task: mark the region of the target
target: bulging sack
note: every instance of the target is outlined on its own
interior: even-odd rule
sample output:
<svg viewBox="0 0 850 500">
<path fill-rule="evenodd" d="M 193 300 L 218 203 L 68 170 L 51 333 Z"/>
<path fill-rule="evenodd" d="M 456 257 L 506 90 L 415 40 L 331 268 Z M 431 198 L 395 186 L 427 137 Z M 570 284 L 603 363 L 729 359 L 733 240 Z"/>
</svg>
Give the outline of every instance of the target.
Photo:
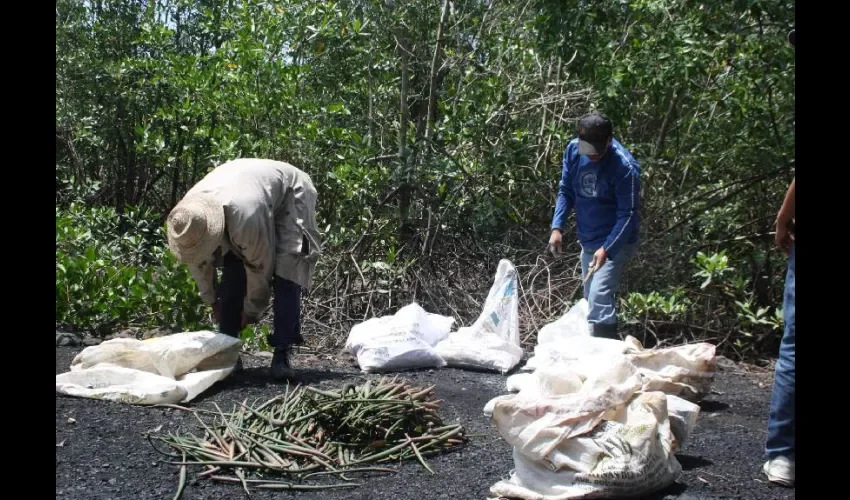
<svg viewBox="0 0 850 500">
<path fill-rule="evenodd" d="M 637 339 L 628 335 L 624 341 L 576 335 L 538 345 L 534 349 L 534 354 L 522 370 L 535 370 L 545 367 L 557 367 L 574 371 L 587 377 L 606 365 L 610 357 L 622 355 L 637 368 L 643 379 L 642 391 L 646 392 L 659 391 L 693 401 L 698 400 L 709 394 L 716 372 L 716 347 L 709 343 L 687 344 L 658 349 L 645 349 Z M 518 389 L 522 379 L 515 379 L 507 390 Z"/>
<path fill-rule="evenodd" d="M 673 438 L 666 408 L 666 397 L 661 392 L 637 393 L 622 410 L 611 409 L 611 413 L 589 432 L 580 435 L 568 434 L 570 438 L 556 439 L 554 430 L 547 454 L 540 458 L 522 451 L 521 447 L 514 447 L 513 454 L 515 469 L 508 480 L 498 482 L 489 489 L 496 496 L 529 500 L 561 500 L 591 498 L 641 497 L 661 490 L 673 484 L 681 473 L 681 466 L 675 457 L 673 449 Z"/>
<path fill-rule="evenodd" d="M 643 391 L 661 391 L 667 394 L 679 396 L 690 401 L 695 401 L 709 395 L 716 373 L 716 346 L 709 343 L 695 343 L 659 349 L 634 350 L 626 356 L 638 369 L 644 380 Z"/>
<path fill-rule="evenodd" d="M 586 376 L 558 366 L 544 367 L 531 374 L 522 374 L 525 381 L 519 394 L 501 396 L 488 403 L 494 422 L 503 438 L 512 446 L 515 469 L 508 480 L 500 481 L 491 488 L 491 493 L 501 497 L 535 500 L 561 500 L 587 498 L 642 496 L 673 484 L 682 470 L 674 454 L 693 427 L 699 407 L 681 399 L 658 392 L 641 392 L 642 378 L 636 367 L 622 355 L 612 357 L 606 367 Z"/>
<path fill-rule="evenodd" d="M 449 335 L 447 339 L 437 344 L 436 351 L 450 366 L 498 371 L 505 374 L 518 364 L 522 357 L 523 351 L 520 345 L 518 317 L 518 292 L 519 286 L 517 270 L 509 260 L 503 259 L 499 264 L 493 284 L 490 289 L 481 314 L 472 326 L 462 328 Z"/>
<path fill-rule="evenodd" d="M 428 313 L 415 302 L 402 308 L 394 315 L 370 319 L 353 327 L 350 332 L 346 344 L 347 351 L 356 357 L 361 370 L 368 373 L 384 371 L 397 371 L 421 368 L 433 368 L 445 366 L 445 362 L 434 349 L 434 345 L 447 336 L 454 322 L 454 318 Z"/>
<path fill-rule="evenodd" d="M 238 358 L 241 342 L 236 338 L 208 331 L 180 333 L 146 340 L 124 339 L 113 339 L 85 349 L 72 360 L 70 371 L 56 376 L 56 391 L 61 394 L 141 405 L 186 402 L 190 401 L 215 383 L 225 378 L 232 372 Z"/>
</svg>

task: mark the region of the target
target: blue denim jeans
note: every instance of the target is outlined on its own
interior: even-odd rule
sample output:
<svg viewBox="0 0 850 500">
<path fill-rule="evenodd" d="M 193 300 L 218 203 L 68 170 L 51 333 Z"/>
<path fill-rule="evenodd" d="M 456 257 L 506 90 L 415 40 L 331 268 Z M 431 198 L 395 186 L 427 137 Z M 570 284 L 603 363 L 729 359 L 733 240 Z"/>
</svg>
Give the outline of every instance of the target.
<svg viewBox="0 0 850 500">
<path fill-rule="evenodd" d="M 270 345 L 274 347 L 285 347 L 304 342 L 300 332 L 301 287 L 292 281 L 274 275 L 273 290 L 273 331 L 268 340 Z M 243 261 L 231 253 L 227 253 L 223 258 L 222 282 L 217 286 L 217 294 L 220 307 L 220 332 L 235 337 L 239 336 L 241 329 L 241 318 L 247 287 L 246 275 Z"/>
<path fill-rule="evenodd" d="M 795 244 L 788 259 L 783 306 L 784 318 L 784 332 L 780 347 L 778 358 L 775 365 L 775 377 L 770 406 L 768 425 L 768 432 L 765 449 L 767 458 L 772 459 L 778 456 L 795 457 L 795 428 L 796 424 L 795 415 Z"/>
<path fill-rule="evenodd" d="M 636 250 L 637 244 L 629 244 L 622 247 L 616 258 L 609 257 L 603 266 L 590 277 L 584 285 L 584 297 L 589 303 L 588 321 L 592 331 L 595 324 L 608 325 L 616 325 L 617 321 L 616 310 L 616 302 L 623 271 Z M 594 254 L 598 248 L 587 248 L 583 247 L 581 257 L 582 279 L 586 276 Z"/>
</svg>

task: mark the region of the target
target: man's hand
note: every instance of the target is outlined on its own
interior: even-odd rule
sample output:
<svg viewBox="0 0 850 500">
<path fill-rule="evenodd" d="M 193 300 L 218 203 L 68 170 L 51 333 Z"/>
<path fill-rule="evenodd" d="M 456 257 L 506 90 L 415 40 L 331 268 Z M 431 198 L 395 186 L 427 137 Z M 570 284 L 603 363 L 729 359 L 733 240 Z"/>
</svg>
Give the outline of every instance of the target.
<svg viewBox="0 0 850 500">
<path fill-rule="evenodd" d="M 606 248 L 600 247 L 594 254 L 593 258 L 590 264 L 590 267 L 596 270 L 600 269 L 603 266 L 607 259 L 607 253 Z"/>
<path fill-rule="evenodd" d="M 793 224 L 792 221 L 784 221 L 780 219 L 777 219 L 776 224 L 776 229 L 775 242 L 777 246 L 786 256 L 790 255 L 792 245 L 795 239 L 792 228 Z"/>
<path fill-rule="evenodd" d="M 777 247 L 786 255 L 790 255 L 791 250 L 795 237 L 794 219 L 795 209 L 795 178 L 789 187 L 782 205 L 776 217 L 776 234 L 775 239 Z"/>
<path fill-rule="evenodd" d="M 256 323 L 256 320 L 247 316 L 244 312 L 242 312 L 241 317 L 241 328 L 243 329 L 247 326 L 251 324 Z"/>
<path fill-rule="evenodd" d="M 548 252 L 553 256 L 559 256 L 562 252 L 562 232 L 558 229 L 553 229 L 550 238 L 548 248 Z"/>
</svg>

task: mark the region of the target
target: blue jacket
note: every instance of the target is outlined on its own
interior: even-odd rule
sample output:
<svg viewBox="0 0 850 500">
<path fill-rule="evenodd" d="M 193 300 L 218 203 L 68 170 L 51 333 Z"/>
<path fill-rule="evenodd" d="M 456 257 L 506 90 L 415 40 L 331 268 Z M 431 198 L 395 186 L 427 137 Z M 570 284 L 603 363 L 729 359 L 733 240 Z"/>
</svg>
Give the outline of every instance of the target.
<svg viewBox="0 0 850 500">
<path fill-rule="evenodd" d="M 639 220 L 640 166 L 627 149 L 615 139 L 604 157 L 596 164 L 586 156 L 578 154 L 578 139 L 573 139 L 564 151 L 562 173 L 552 226 L 553 229 L 563 229 L 570 211 L 575 207 L 578 237 L 582 246 L 589 249 L 604 247 L 611 258 L 615 257 L 624 243 L 634 243 L 638 241 Z"/>
</svg>

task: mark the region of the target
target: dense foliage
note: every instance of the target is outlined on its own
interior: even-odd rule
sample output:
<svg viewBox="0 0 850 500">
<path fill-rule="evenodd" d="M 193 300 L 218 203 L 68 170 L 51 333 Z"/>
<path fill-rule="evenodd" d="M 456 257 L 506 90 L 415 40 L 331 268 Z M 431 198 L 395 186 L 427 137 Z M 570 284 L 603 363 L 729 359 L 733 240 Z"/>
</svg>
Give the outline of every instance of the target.
<svg viewBox="0 0 850 500">
<path fill-rule="evenodd" d="M 304 326 L 313 342 L 333 345 L 354 321 L 387 312 L 412 299 L 464 323 L 475 319 L 499 258 L 511 258 L 523 275 L 523 331 L 527 339 L 577 297 L 576 255 L 557 261 L 543 255 L 553 208 L 563 148 L 572 135 L 576 117 L 598 108 L 614 119 L 616 136 L 633 151 L 643 168 L 642 246 L 628 274 L 622 299 L 632 332 L 642 339 L 708 338 L 739 355 L 753 354 L 778 338 L 784 263 L 772 244 L 772 222 L 794 169 L 794 53 L 784 37 L 794 21 L 794 3 L 785 1 L 586 0 L 417 0 L 263 1 L 253 0 L 58 0 L 56 14 L 57 324 L 104 334 L 126 324 L 198 326 L 206 318 L 188 274 L 163 250 L 162 221 L 181 195 L 215 165 L 236 157 L 266 157 L 288 161 L 310 173 L 320 192 L 319 216 L 326 246 L 315 287 L 307 297 Z"/>
</svg>

